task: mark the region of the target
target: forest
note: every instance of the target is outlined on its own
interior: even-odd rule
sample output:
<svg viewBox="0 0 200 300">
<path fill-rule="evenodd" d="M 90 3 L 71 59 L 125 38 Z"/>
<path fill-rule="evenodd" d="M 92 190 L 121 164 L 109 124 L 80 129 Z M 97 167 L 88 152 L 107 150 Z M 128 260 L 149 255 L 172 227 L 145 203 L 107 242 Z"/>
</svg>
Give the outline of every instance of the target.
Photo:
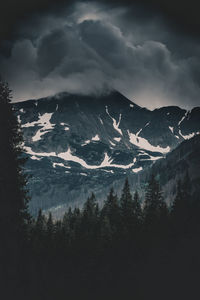
<svg viewBox="0 0 200 300">
<path fill-rule="evenodd" d="M 191 184 L 187 169 L 183 180 L 177 182 L 176 195 L 173 204 L 169 207 L 166 203 L 157 177 L 152 173 L 146 184 L 145 198 L 142 202 L 138 191 L 131 191 L 127 177 L 123 189 L 118 196 L 112 188 L 105 199 L 103 206 L 99 207 L 98 201 L 91 190 L 91 195 L 85 202 L 82 208 L 68 209 L 62 220 L 53 220 L 51 213 L 46 217 L 40 209 L 36 219 L 31 216 L 28 209 L 29 195 L 26 187 L 28 178 L 24 172 L 24 165 L 26 161 L 23 154 L 23 138 L 21 130 L 11 103 L 11 92 L 7 83 L 0 81 L 0 88 L 0 235 L 1 242 L 0 251 L 0 278 L 2 299 L 59 299 L 120 299 L 124 300 L 133 299 L 194 299 L 198 292 L 200 269 L 200 202 L 193 201 L 191 191 Z"/>
</svg>

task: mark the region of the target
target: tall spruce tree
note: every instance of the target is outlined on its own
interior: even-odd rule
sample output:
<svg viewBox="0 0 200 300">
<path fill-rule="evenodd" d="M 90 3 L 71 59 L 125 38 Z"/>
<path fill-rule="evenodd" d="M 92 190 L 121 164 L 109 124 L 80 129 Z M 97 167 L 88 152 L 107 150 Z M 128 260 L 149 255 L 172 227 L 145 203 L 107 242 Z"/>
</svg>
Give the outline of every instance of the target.
<svg viewBox="0 0 200 300">
<path fill-rule="evenodd" d="M 71 207 L 69 207 L 68 211 L 65 213 L 63 218 L 62 225 L 62 229 L 64 241 L 65 245 L 68 246 L 72 244 L 74 240 L 75 236 L 73 222 L 73 215 Z"/>
<path fill-rule="evenodd" d="M 122 222 L 123 225 L 122 226 L 125 234 L 131 234 L 131 233 L 134 229 L 135 222 L 134 217 L 135 217 L 134 212 L 134 204 L 131 193 L 130 192 L 130 188 L 129 183 L 127 178 L 125 181 L 125 182 L 120 200 L 120 206 Z"/>
<path fill-rule="evenodd" d="M 55 229 L 54 230 L 54 225 L 51 212 L 50 212 L 47 220 L 46 227 L 46 235 L 47 243 L 50 245 L 52 245 L 52 243 L 54 235 Z"/>
<path fill-rule="evenodd" d="M 116 238 L 118 236 L 121 225 L 121 220 L 120 209 L 118 199 L 116 194 L 114 194 L 114 191 L 112 187 L 111 189 L 104 204 L 101 215 L 101 219 L 105 218 L 106 217 L 109 221 L 110 227 L 113 234 Z"/>
<path fill-rule="evenodd" d="M 167 214 L 167 207 L 163 199 L 162 192 L 159 183 L 156 179 L 154 175 L 151 175 L 147 188 L 145 196 L 144 211 L 144 220 L 146 229 L 149 231 L 153 230 L 158 232 L 159 230 L 159 224 L 161 220 L 161 215 L 162 217 Z"/>
<path fill-rule="evenodd" d="M 8 231 L 4 234 L 13 233 L 18 235 L 24 228 L 26 222 L 27 223 L 30 217 L 28 213 L 27 206 L 29 198 L 28 197 L 28 193 L 26 187 L 27 181 L 27 177 L 24 173 L 25 158 L 23 156 L 23 140 L 20 128 L 20 124 L 18 123 L 14 108 L 11 103 L 11 91 L 9 88 L 7 83 L 0 81 L 0 139 L 1 141 L 0 152 L 0 202 L 1 200 L 0 221 L 3 227 Z"/>
<path fill-rule="evenodd" d="M 23 156 L 23 141 L 19 123 L 18 123 L 15 111 L 11 102 L 11 91 L 9 88 L 8 84 L 0 80 L 0 142 L 1 140 L 0 149 L 0 244 L 1 242 L 0 253 L 2 270 L 5 261 L 8 273 L 10 272 L 9 277 L 12 277 L 12 272 L 17 269 L 17 264 L 20 264 L 20 256 L 24 248 L 25 236 L 27 232 L 30 219 L 27 207 L 29 198 L 28 197 L 28 193 L 26 188 L 27 178 L 24 173 L 24 169 L 25 160 Z M 9 264 L 10 265 L 10 271 L 9 271 Z"/>
<path fill-rule="evenodd" d="M 83 235 L 85 235 L 85 239 L 90 240 L 94 238 L 95 236 L 97 226 L 98 218 L 97 214 L 98 212 L 96 198 L 93 192 L 89 198 L 88 196 L 88 198 L 84 205 L 82 216 L 82 226 L 81 224 Z"/>
<path fill-rule="evenodd" d="M 43 251 L 45 247 L 45 237 L 47 229 L 46 224 L 47 223 L 46 220 L 45 216 L 42 214 L 42 210 L 40 209 L 38 213 L 37 219 L 35 223 L 35 227 L 34 228 L 32 237 L 33 247 L 36 251 L 37 252 L 39 253 Z"/>
<path fill-rule="evenodd" d="M 134 214 L 137 227 L 138 229 L 138 226 L 142 224 L 143 218 L 142 210 L 141 205 L 139 199 L 139 195 L 137 191 L 135 191 L 133 200 L 134 210 Z"/>
</svg>

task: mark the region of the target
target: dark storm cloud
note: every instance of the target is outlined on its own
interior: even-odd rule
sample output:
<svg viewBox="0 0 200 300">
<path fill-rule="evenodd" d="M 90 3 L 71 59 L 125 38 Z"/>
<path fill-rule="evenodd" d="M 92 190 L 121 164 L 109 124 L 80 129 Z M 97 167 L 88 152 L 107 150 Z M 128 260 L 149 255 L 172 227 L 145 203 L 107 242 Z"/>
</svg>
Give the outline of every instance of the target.
<svg viewBox="0 0 200 300">
<path fill-rule="evenodd" d="M 40 67 L 39 69 L 39 73 L 41 76 L 45 76 L 55 69 L 57 65 L 61 64 L 62 60 L 65 55 L 67 55 L 68 45 L 68 41 L 67 35 L 64 30 L 56 30 L 42 38 L 38 45 L 37 54 L 37 63 Z"/>
<path fill-rule="evenodd" d="M 199 1 L 195 0 L 186 1 L 178 0 L 171 1 L 167 0 L 117 0 L 101 0 L 100 2 L 115 8 L 117 6 L 127 6 L 129 11 L 129 16 L 127 13 L 127 18 L 132 19 L 132 14 L 137 5 L 137 12 L 134 17 L 144 21 L 148 18 L 151 18 L 160 15 L 165 18 L 169 25 L 173 26 L 173 30 L 176 29 L 194 34 L 200 34 Z M 40 15 L 49 12 L 53 12 L 59 14 L 63 9 L 63 7 L 67 7 L 68 11 L 69 11 L 75 1 L 73 0 L 17 0 L 19 1 L 11 0 L 8 0 L 0 2 L 0 18 L 1 22 L 0 33 L 0 39 L 11 37 L 15 33 L 15 29 L 22 20 L 29 19 L 32 14 L 38 14 Z M 96 1 L 90 0 L 86 2 L 94 3 Z"/>
<path fill-rule="evenodd" d="M 27 23 L 22 24 L 18 30 L 15 40 L 11 48 L 10 56 L 0 55 L 1 72 L 10 83 L 14 93 L 14 101 L 47 96 L 63 91 L 86 94 L 101 93 L 113 88 L 118 90 L 137 103 L 151 108 L 164 105 L 179 105 L 185 107 L 199 105 L 200 82 L 200 50 L 200 44 L 197 38 L 188 37 L 182 34 L 176 35 L 159 16 L 153 18 L 152 12 L 144 12 L 141 18 L 142 10 L 137 7 L 131 9 L 132 20 L 130 16 L 130 10 L 123 6 L 108 6 L 96 3 L 78 3 L 65 9 L 44 15 L 34 17 Z"/>
</svg>

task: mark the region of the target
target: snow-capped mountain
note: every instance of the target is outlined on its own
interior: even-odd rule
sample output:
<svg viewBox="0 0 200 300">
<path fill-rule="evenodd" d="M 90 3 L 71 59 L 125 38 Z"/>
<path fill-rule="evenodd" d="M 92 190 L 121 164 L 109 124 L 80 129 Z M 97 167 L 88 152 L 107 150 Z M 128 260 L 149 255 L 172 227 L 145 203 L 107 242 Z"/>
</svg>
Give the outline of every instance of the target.
<svg viewBox="0 0 200 300">
<path fill-rule="evenodd" d="M 26 101 L 15 104 L 19 121 L 22 127 L 25 141 L 25 149 L 29 159 L 26 165 L 26 171 L 32 175 L 29 181 L 29 186 L 31 197 L 30 208 L 33 214 L 38 212 L 38 208 L 58 210 L 68 205 L 74 205 L 82 203 L 93 190 L 101 201 L 104 197 L 104 194 L 115 181 L 123 180 L 128 175 L 140 172 L 157 160 L 162 158 L 184 140 L 189 139 L 200 132 L 200 106 L 188 111 L 175 106 L 165 107 L 151 111 L 133 103 L 118 92 L 114 92 L 108 95 L 98 97 L 71 95 L 64 93 L 44 99 Z"/>
</svg>

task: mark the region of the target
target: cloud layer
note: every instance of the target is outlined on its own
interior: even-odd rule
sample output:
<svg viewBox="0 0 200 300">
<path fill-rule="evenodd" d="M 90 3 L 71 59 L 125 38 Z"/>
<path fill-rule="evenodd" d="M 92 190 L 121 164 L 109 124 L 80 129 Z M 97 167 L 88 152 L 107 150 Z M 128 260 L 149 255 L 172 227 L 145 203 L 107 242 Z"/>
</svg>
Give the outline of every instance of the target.
<svg viewBox="0 0 200 300">
<path fill-rule="evenodd" d="M 13 90 L 14 102 L 34 98 L 40 98 L 64 91 L 83 94 L 98 94 L 104 93 L 111 89 L 117 89 L 132 100 L 142 106 L 153 108 L 165 105 L 178 105 L 188 108 L 199 105 L 200 85 L 200 60 L 199 53 L 200 47 L 199 43 L 186 37 L 176 36 L 171 33 L 160 19 L 139 19 L 133 15 L 133 20 L 127 19 L 128 13 L 124 7 L 110 8 L 100 5 L 78 3 L 71 8 L 69 12 L 65 11 L 58 15 L 50 14 L 32 18 L 29 22 L 19 29 L 18 39 L 12 44 L 10 57 L 0 56 L 1 73 L 10 84 Z M 182 41 L 185 51 L 179 46 Z"/>
</svg>

